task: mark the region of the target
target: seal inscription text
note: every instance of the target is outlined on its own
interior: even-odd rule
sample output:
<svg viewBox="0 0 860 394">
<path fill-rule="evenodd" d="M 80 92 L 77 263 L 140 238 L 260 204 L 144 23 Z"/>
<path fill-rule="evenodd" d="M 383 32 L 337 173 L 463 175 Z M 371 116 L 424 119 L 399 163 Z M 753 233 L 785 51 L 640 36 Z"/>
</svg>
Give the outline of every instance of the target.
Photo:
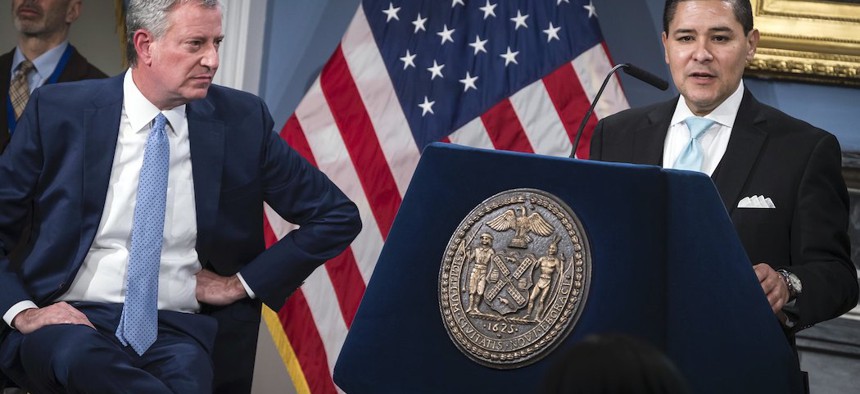
<svg viewBox="0 0 860 394">
<path fill-rule="evenodd" d="M 573 328 L 583 308 L 590 281 L 591 265 L 590 247 L 581 222 L 571 209 L 557 197 L 537 189 L 512 189 L 491 197 L 474 208 L 462 221 L 451 237 L 442 260 L 439 281 L 440 310 L 448 334 L 459 349 L 471 359 L 486 366 L 502 369 L 518 368 L 536 362 L 557 346 Z"/>
</svg>

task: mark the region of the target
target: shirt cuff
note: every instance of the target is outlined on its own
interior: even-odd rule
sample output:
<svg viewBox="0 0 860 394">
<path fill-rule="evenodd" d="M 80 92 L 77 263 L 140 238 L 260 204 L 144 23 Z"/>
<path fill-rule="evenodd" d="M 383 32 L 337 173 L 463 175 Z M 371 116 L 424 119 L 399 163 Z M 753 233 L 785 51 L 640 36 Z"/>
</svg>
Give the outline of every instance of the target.
<svg viewBox="0 0 860 394">
<path fill-rule="evenodd" d="M 245 290 L 249 297 L 249 298 L 253 299 L 257 298 L 255 294 L 248 285 L 241 274 L 242 273 L 237 273 L 237 276 Z"/>
<path fill-rule="evenodd" d="M 785 327 L 790 329 L 794 328 L 797 323 L 799 319 L 796 306 L 796 299 L 794 299 L 784 305 L 779 315 L 779 320 Z"/>
<path fill-rule="evenodd" d="M 31 301 L 25 300 L 26 301 L 21 301 L 12 306 L 3 316 L 4 321 L 13 329 L 16 329 L 12 324 L 13 320 L 18 314 L 24 310 L 38 308 L 36 304 Z"/>
</svg>

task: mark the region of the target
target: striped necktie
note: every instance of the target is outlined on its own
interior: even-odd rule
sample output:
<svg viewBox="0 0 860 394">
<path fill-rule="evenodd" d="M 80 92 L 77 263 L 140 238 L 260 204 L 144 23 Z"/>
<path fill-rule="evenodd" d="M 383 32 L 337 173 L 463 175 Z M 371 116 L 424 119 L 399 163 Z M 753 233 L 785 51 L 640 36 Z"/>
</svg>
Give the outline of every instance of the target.
<svg viewBox="0 0 860 394">
<path fill-rule="evenodd" d="M 21 115 L 29 99 L 30 91 L 28 80 L 29 73 L 35 69 L 33 63 L 27 60 L 20 63 L 18 70 L 13 79 L 11 80 L 9 90 L 9 95 L 15 114 L 16 121 Z"/>
</svg>

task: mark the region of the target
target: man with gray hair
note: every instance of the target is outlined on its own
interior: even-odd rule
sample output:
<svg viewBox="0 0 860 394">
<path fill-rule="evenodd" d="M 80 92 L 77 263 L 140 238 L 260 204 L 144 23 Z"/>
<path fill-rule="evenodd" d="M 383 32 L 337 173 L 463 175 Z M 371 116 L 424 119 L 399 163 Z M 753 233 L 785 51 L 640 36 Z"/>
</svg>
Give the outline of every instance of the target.
<svg viewBox="0 0 860 394">
<path fill-rule="evenodd" d="M 104 73 L 87 61 L 68 41 L 68 36 L 71 25 L 81 14 L 82 0 L 13 0 L 11 10 L 12 19 L 17 35 L 17 44 L 14 49 L 0 56 L 0 90 L 4 95 L 4 110 L 0 112 L 0 153 L 3 152 L 31 93 L 37 88 L 45 84 L 108 77 Z"/>
<path fill-rule="evenodd" d="M 273 130 L 273 121 L 261 98 L 211 83 L 219 64 L 222 11 L 216 0 L 131 0 L 127 16 L 130 70 L 113 78 L 48 86 L 36 91 L 21 118 L 7 153 L 0 158 L 0 305 L 5 323 L 0 330 L 0 370 L 18 385 L 32 392 L 134 393 L 173 393 L 249 392 L 262 302 L 276 310 L 316 267 L 340 253 L 358 233 L 361 225 L 355 205 L 323 174 L 298 155 Z M 263 232 L 263 203 L 299 227 L 266 250 Z M 31 212 L 35 220 L 21 265 L 11 265 L 7 254 L 18 242 L 22 224 Z"/>
</svg>

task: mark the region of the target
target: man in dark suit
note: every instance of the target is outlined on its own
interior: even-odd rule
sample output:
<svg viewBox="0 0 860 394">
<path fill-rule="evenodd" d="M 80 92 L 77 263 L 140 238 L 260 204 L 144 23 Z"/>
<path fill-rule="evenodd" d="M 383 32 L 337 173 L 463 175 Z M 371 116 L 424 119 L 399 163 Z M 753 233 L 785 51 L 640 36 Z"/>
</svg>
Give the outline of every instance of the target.
<svg viewBox="0 0 860 394">
<path fill-rule="evenodd" d="M 793 342 L 793 333 L 816 323 L 837 317 L 857 305 L 858 287 L 855 269 L 851 261 L 848 235 L 848 195 L 841 173 L 841 149 L 833 135 L 758 102 L 742 84 L 743 67 L 754 57 L 760 33 L 753 28 L 752 11 L 748 0 L 668 0 L 665 7 L 663 40 L 665 57 L 681 97 L 644 108 L 628 110 L 604 119 L 597 125 L 591 147 L 591 157 L 596 160 L 661 165 L 667 168 L 691 169 L 711 175 L 750 259 L 769 303 Z"/>
<path fill-rule="evenodd" d="M 249 392 L 262 301 L 275 311 L 316 267 L 341 252 L 361 229 L 356 206 L 326 177 L 285 144 L 273 130 L 273 122 L 264 103 L 257 96 L 210 84 L 218 65 L 222 13 L 217 0 L 131 0 L 127 16 L 130 70 L 114 78 L 45 86 L 33 94 L 5 155 L 0 156 L 0 308 L 5 323 L 0 334 L 0 369 L 17 384 L 32 392 L 180 392 L 184 393 Z M 266 250 L 262 222 L 264 201 L 283 218 L 300 226 Z M 35 222 L 20 266 L 11 264 L 6 254 L 16 245 L 23 223 L 31 211 Z"/>
<path fill-rule="evenodd" d="M 17 32 L 17 46 L 11 51 L 0 56 L 0 91 L 4 96 L 4 109 L 0 113 L 0 153 L 4 152 L 24 104 L 26 104 L 26 97 L 22 97 L 20 111 L 12 102 L 10 95 L 10 86 L 15 77 L 22 73 L 22 82 L 26 82 L 29 93 L 45 84 L 101 78 L 107 78 L 105 74 L 86 60 L 68 41 L 68 34 L 72 23 L 81 15 L 82 0 L 49 0 L 43 1 L 21 0 L 12 0 L 12 20 Z"/>
</svg>

